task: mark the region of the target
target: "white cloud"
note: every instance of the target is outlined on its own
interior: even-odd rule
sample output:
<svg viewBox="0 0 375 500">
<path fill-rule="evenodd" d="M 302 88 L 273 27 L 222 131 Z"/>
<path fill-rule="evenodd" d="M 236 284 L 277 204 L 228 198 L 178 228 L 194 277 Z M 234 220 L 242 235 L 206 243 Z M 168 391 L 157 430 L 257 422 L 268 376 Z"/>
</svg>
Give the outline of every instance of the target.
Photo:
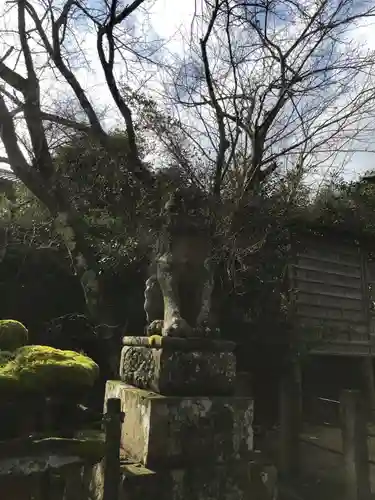
<svg viewBox="0 0 375 500">
<path fill-rule="evenodd" d="M 172 38 L 181 28 L 185 29 L 190 23 L 195 10 L 195 0 L 186 0 L 182 1 L 170 0 L 157 0 L 150 12 L 154 29 L 165 38 Z"/>
</svg>

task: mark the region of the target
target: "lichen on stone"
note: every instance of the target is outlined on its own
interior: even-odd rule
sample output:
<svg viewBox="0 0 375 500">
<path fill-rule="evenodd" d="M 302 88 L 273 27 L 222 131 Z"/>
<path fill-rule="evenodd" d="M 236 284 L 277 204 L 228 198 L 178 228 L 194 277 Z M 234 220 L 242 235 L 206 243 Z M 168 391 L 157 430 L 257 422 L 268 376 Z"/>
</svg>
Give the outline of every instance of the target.
<svg viewBox="0 0 375 500">
<path fill-rule="evenodd" d="M 0 389 L 13 388 L 23 391 L 49 392 L 55 390 L 78 390 L 87 387 L 91 387 L 97 378 L 99 373 L 99 367 L 92 359 L 82 354 L 72 351 L 65 351 L 46 346 L 31 345 L 22 347 L 15 351 L 14 356 L 6 358 L 6 353 L 2 353 L 3 363 L 0 358 Z"/>
<path fill-rule="evenodd" d="M 15 320 L 0 320 L 0 351 L 13 351 L 21 347 L 26 345 L 28 340 L 28 331 L 26 327 L 20 322 Z"/>
</svg>

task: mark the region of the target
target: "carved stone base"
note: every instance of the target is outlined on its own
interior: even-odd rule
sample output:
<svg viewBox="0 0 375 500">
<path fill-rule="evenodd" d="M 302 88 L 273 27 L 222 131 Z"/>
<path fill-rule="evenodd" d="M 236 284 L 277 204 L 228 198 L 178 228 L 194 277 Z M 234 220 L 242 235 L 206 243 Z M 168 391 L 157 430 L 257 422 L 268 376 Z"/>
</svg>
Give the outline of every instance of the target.
<svg viewBox="0 0 375 500">
<path fill-rule="evenodd" d="M 229 395 L 233 394 L 234 390 L 236 367 L 235 355 L 229 350 L 234 347 L 229 342 L 174 339 L 163 337 L 161 345 L 156 348 L 152 347 L 152 339 L 145 337 L 128 340 L 125 337 L 124 341 L 134 345 L 125 345 L 122 350 L 120 364 L 120 377 L 123 382 L 139 388 L 151 390 L 159 394 L 184 396 Z"/>
</svg>

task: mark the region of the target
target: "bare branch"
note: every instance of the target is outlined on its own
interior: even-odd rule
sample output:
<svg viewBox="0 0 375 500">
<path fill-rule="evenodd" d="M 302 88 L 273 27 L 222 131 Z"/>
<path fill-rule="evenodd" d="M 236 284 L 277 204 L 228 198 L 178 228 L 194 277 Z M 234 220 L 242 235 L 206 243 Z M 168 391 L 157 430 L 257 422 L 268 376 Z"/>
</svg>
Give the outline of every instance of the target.
<svg viewBox="0 0 375 500">
<path fill-rule="evenodd" d="M 105 139 L 106 135 L 102 127 L 94 109 L 86 95 L 82 87 L 73 73 L 65 63 L 61 53 L 60 37 L 59 35 L 62 24 L 66 21 L 67 11 L 63 10 L 63 13 L 56 22 L 52 23 L 52 43 L 49 42 L 47 35 L 37 14 L 30 2 L 27 2 L 27 10 L 35 25 L 47 52 L 51 58 L 55 65 L 72 89 L 78 100 L 82 108 L 85 112 L 87 116 L 94 133 L 100 138 Z M 64 6 L 70 5 L 70 1 Z"/>
<path fill-rule="evenodd" d="M 50 122 L 67 127 L 80 132 L 84 132 L 88 134 L 92 133 L 91 127 L 87 124 L 75 121 L 56 114 L 41 111 L 41 116 L 42 120 Z"/>
<path fill-rule="evenodd" d="M 224 121 L 224 114 L 217 98 L 213 83 L 209 61 L 207 51 L 207 45 L 220 9 L 220 5 L 219 0 L 216 0 L 207 29 L 205 36 L 200 41 L 201 50 L 206 82 L 210 99 L 214 108 L 216 117 L 219 136 L 219 141 L 213 185 L 213 195 L 219 199 L 226 151 L 229 147 L 229 143 L 227 139 Z"/>
<path fill-rule="evenodd" d="M 116 15 L 118 0 L 111 0 L 109 20 L 98 29 L 97 38 L 97 50 L 99 57 L 105 76 L 108 87 L 111 93 L 112 97 L 125 121 L 130 151 L 134 165 L 134 173 L 141 179 L 145 179 L 145 172 L 140 159 L 136 138 L 135 129 L 130 108 L 121 94 L 114 75 L 115 49 L 114 28 L 123 21 L 138 7 L 146 0 L 136 0 L 131 5 L 124 8 L 120 14 Z M 105 37 L 108 45 L 108 58 L 106 58 L 104 48 L 104 39 Z M 147 179 L 148 183 L 151 180 Z"/>
<path fill-rule="evenodd" d="M 5 62 L 6 59 L 11 55 L 14 50 L 14 47 L 9 47 L 9 48 L 4 55 L 0 59 L 0 64 Z"/>
<path fill-rule="evenodd" d="M 21 92 L 26 88 L 27 81 L 20 75 L 16 72 L 9 68 L 3 61 L 5 57 L 0 60 L 0 78 L 13 88 Z"/>
<path fill-rule="evenodd" d="M 226 188 L 226 176 L 237 175 L 241 169 L 243 197 L 276 171 L 280 165 L 290 163 L 295 168 L 295 157 L 311 158 L 320 151 L 322 143 L 330 141 L 335 149 L 347 142 L 349 133 L 354 140 L 355 135 L 350 129 L 351 124 L 369 120 L 372 115 L 371 101 L 374 95 L 375 53 L 364 49 L 351 38 L 356 21 L 375 16 L 375 7 L 364 5 L 360 8 L 354 8 L 351 0 L 327 0 L 309 5 L 289 0 L 256 3 L 225 0 L 219 2 L 204 0 L 202 14 L 197 14 L 191 30 L 190 47 L 191 58 L 187 60 L 175 79 L 175 94 L 167 93 L 167 98 L 172 99 L 176 107 L 184 109 L 194 116 L 207 153 L 211 159 L 215 158 L 224 134 L 231 145 L 222 177 L 221 190 Z M 202 51 L 202 41 L 207 35 L 211 43 Z M 202 89 L 201 67 L 208 89 Z M 218 133 L 217 124 L 222 118 L 224 130 Z M 198 31 L 203 30 L 203 35 L 199 38 Z M 291 26 L 296 27 L 290 35 Z"/>
<path fill-rule="evenodd" d="M 6 105 L 3 97 L 0 92 L 0 137 L 4 145 L 7 154 L 6 163 L 9 163 L 15 174 L 27 185 L 34 185 L 38 182 L 32 171 L 32 167 L 28 163 L 19 147 L 16 132 L 14 126 L 12 117 Z"/>
<path fill-rule="evenodd" d="M 25 13 L 26 15 L 26 0 L 20 0 L 18 4 L 18 25 L 20 41 L 27 72 L 27 84 L 23 92 L 25 100 L 24 107 L 24 114 L 31 140 L 34 154 L 39 167 L 39 171 L 43 177 L 45 182 L 50 183 L 54 176 L 54 169 L 52 159 L 46 138 L 41 115 L 40 92 L 39 81 L 36 74 L 27 35 Z"/>
</svg>

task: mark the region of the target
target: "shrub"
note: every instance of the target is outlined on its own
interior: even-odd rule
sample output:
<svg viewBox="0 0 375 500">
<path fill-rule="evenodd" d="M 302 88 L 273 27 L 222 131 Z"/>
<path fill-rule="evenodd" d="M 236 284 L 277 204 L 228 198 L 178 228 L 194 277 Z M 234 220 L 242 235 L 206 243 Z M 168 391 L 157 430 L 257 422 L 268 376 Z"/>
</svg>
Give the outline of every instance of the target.
<svg viewBox="0 0 375 500">
<path fill-rule="evenodd" d="M 99 367 L 91 358 L 79 353 L 71 351 L 64 351 L 47 346 L 32 345 L 19 348 L 13 356 L 3 352 L 0 361 L 0 388 L 18 389 L 23 392 L 27 391 L 49 393 L 79 392 L 87 388 L 92 387 L 99 374 Z"/>
<path fill-rule="evenodd" d="M 18 321 L 14 320 L 0 320 L 0 350 L 5 351 L 13 351 L 23 346 L 27 343 L 28 339 L 28 331 L 24 325 Z"/>
</svg>

